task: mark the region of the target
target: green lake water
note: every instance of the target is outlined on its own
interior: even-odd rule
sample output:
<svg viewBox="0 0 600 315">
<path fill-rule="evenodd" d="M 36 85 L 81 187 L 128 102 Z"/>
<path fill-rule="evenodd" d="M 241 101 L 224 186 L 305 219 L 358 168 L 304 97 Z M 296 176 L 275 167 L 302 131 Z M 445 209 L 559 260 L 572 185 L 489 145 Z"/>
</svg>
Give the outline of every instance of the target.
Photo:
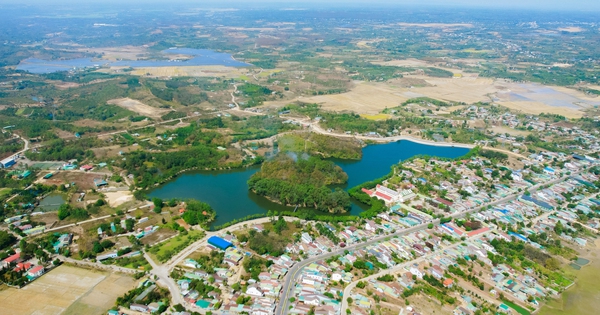
<svg viewBox="0 0 600 315">
<path fill-rule="evenodd" d="M 270 201 L 249 191 L 247 184 L 248 179 L 259 170 L 259 165 L 243 169 L 220 171 L 194 171 L 188 172 L 150 191 L 148 196 L 161 198 L 167 200 L 172 198 L 185 199 L 196 199 L 210 204 L 217 213 L 215 225 L 220 225 L 235 219 L 243 218 L 248 215 L 267 212 L 268 210 L 281 211 L 294 209 Z M 363 158 L 359 160 L 345 160 L 333 159 L 349 176 L 348 183 L 341 188 L 347 189 L 368 181 L 379 178 L 389 173 L 391 166 L 416 155 L 426 155 L 449 158 L 459 157 L 467 153 L 469 149 L 463 148 L 430 146 L 408 141 L 401 141 L 386 144 L 370 145 L 363 149 Z M 354 202 L 350 214 L 356 215 L 365 209 L 365 205 Z"/>
<path fill-rule="evenodd" d="M 35 211 L 41 211 L 43 212 L 54 211 L 58 210 L 59 207 L 66 202 L 64 195 L 56 193 L 51 193 L 53 194 L 50 194 L 40 201 L 39 205 L 36 207 Z"/>
</svg>

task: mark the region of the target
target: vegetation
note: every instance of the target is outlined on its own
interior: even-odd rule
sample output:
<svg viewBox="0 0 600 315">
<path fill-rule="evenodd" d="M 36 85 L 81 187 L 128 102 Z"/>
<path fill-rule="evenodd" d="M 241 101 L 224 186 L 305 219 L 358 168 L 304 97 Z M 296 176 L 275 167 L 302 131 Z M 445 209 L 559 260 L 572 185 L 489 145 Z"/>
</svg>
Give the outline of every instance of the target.
<svg viewBox="0 0 600 315">
<path fill-rule="evenodd" d="M 331 190 L 325 185 L 340 184 L 347 182 L 347 176 L 341 169 L 332 162 L 313 157 L 294 157 L 280 153 L 274 160 L 263 163 L 260 171 L 254 174 L 248 182 L 249 189 L 258 194 L 269 198 L 277 202 L 287 205 L 297 205 L 314 208 L 321 211 L 337 213 L 346 211 L 350 206 L 349 194 L 340 189 Z"/>
<path fill-rule="evenodd" d="M 334 157 L 332 158 L 349 159 L 354 159 L 359 160 L 362 156 L 362 144 L 355 139 L 347 138 L 341 138 L 328 136 L 315 133 L 310 133 L 306 134 L 291 134 L 280 136 L 277 142 L 279 150 L 283 152 L 294 152 L 299 153 L 303 152 L 312 155 L 320 155 L 325 158 Z"/>
</svg>

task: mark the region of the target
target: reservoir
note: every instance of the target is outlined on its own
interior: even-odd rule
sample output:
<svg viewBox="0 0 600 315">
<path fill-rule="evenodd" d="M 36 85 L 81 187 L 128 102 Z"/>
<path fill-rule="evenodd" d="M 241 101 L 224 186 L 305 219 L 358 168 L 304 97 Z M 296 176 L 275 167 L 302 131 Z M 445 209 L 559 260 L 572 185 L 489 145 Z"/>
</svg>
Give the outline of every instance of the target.
<svg viewBox="0 0 600 315">
<path fill-rule="evenodd" d="M 248 178 L 261 169 L 259 165 L 248 168 L 222 171 L 194 171 L 186 173 L 150 191 L 148 195 L 166 200 L 173 198 L 182 199 L 196 199 L 208 203 L 218 213 L 214 225 L 220 225 L 235 219 L 239 219 L 252 214 L 264 213 L 270 210 L 276 211 L 293 210 L 293 208 L 274 203 L 249 191 L 247 184 Z M 427 145 L 404 140 L 385 144 L 369 145 L 363 149 L 363 158 L 359 160 L 348 160 L 332 159 L 349 175 L 348 183 L 341 188 L 347 189 L 381 177 L 390 172 L 391 166 L 416 155 L 425 155 L 449 158 L 455 158 L 466 154 L 470 149 L 452 147 Z M 350 214 L 357 215 L 367 206 L 353 202 Z"/>
<path fill-rule="evenodd" d="M 54 211 L 58 210 L 60 206 L 66 202 L 65 199 L 64 195 L 59 193 L 52 193 L 42 199 L 37 207 L 35 211 L 40 211 L 45 212 Z"/>
<path fill-rule="evenodd" d="M 67 71 L 75 69 L 109 66 L 130 67 L 134 68 L 147 67 L 192 66 L 218 65 L 234 67 L 246 67 L 252 65 L 235 60 L 230 54 L 217 52 L 205 49 L 174 48 L 162 51 L 163 54 L 177 54 L 191 56 L 192 58 L 184 60 L 132 60 L 110 61 L 101 59 L 97 60 L 90 58 L 83 58 L 64 60 L 45 60 L 34 58 L 25 59 L 17 66 L 17 70 L 27 71 L 32 73 L 41 74 L 62 71 Z"/>
</svg>

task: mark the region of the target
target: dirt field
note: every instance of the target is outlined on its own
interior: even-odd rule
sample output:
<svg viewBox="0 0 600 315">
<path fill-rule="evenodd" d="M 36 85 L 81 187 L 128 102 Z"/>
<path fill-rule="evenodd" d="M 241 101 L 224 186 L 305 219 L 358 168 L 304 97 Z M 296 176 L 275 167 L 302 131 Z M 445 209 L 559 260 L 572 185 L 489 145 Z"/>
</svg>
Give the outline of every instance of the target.
<svg viewBox="0 0 600 315">
<path fill-rule="evenodd" d="M 222 66 L 181 66 L 177 67 L 160 67 L 138 68 L 134 69 L 131 73 L 135 75 L 143 76 L 147 75 L 155 77 L 193 76 L 196 77 L 216 77 L 237 78 L 247 73 L 247 69 Z M 111 68 L 110 72 L 116 70 L 116 68 Z"/>
<path fill-rule="evenodd" d="M 134 287 L 135 283 L 134 279 L 128 276 L 111 273 L 95 271 L 68 266 L 61 266 L 56 268 L 22 289 L 9 288 L 0 292 L 0 302 L 3 314 L 22 315 L 34 314 L 38 315 L 69 314 L 77 315 L 84 314 L 88 315 L 103 314 L 113 305 L 116 298 Z"/>
<path fill-rule="evenodd" d="M 68 183 L 69 184 L 74 182 L 77 187 L 85 190 L 95 188 L 94 179 L 99 178 L 104 178 L 104 176 L 98 174 L 79 172 L 81 171 L 60 171 L 51 178 L 44 181 L 51 186 L 52 184 L 57 185 Z"/>
<path fill-rule="evenodd" d="M 600 105 L 600 100 L 573 89 L 562 87 L 547 86 L 531 83 L 515 83 L 497 79 L 473 77 L 465 76 L 461 78 L 436 78 L 424 76 L 410 75 L 401 80 L 411 79 L 425 84 L 407 86 L 393 80 L 389 82 L 355 82 L 355 87 L 347 93 L 296 98 L 297 101 L 321 104 L 324 110 L 341 111 L 347 110 L 362 114 L 374 115 L 386 108 L 394 107 L 410 98 L 427 97 L 450 102 L 464 102 L 468 104 L 479 102 L 493 102 L 521 112 L 530 114 L 551 113 L 562 115 L 569 118 L 581 117 L 585 111 L 594 106 Z M 265 106 L 274 105 L 284 105 L 280 100 L 275 102 L 266 102 Z M 417 61 L 407 61 L 407 64 L 413 64 Z M 284 103 L 292 102 L 289 100 Z"/>
<path fill-rule="evenodd" d="M 119 191 L 115 192 L 104 192 L 103 194 L 106 196 L 108 204 L 112 207 L 117 207 L 121 205 L 130 201 L 134 200 L 132 193 L 129 191 Z"/>
<path fill-rule="evenodd" d="M 128 110 L 132 111 L 141 115 L 158 119 L 163 115 L 171 111 L 167 109 L 156 108 L 142 103 L 140 101 L 128 98 L 121 98 L 119 99 L 114 99 L 107 102 L 109 104 L 113 104 Z"/>
</svg>

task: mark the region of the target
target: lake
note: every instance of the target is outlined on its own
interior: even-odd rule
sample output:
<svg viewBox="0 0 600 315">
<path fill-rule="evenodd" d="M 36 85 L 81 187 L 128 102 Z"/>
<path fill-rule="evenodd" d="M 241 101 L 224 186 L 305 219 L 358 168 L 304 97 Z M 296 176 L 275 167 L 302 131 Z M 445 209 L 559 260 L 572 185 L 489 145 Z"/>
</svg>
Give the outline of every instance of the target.
<svg viewBox="0 0 600 315">
<path fill-rule="evenodd" d="M 284 206 L 270 201 L 249 191 L 247 184 L 248 179 L 259 170 L 261 166 L 254 166 L 249 168 L 223 171 L 196 171 L 188 172 L 150 191 L 149 196 L 161 198 L 167 200 L 172 198 L 185 199 L 196 199 L 210 204 L 217 214 L 215 225 L 219 225 L 253 214 L 264 213 L 270 210 L 276 211 L 293 210 L 293 208 Z M 370 145 L 363 149 L 363 158 L 359 160 L 349 160 L 331 159 L 349 175 L 348 183 L 341 188 L 347 189 L 366 182 L 382 177 L 390 172 L 391 166 L 416 155 L 426 155 L 450 158 L 455 158 L 466 154 L 470 149 L 462 148 L 434 146 L 421 144 L 409 141 L 401 141 L 384 144 Z M 353 202 L 350 214 L 357 215 L 367 206 Z"/>
<path fill-rule="evenodd" d="M 60 206 L 66 202 L 64 195 L 59 193 L 52 193 L 42 199 L 39 204 L 36 208 L 35 211 L 40 211 L 45 212 L 54 211 L 58 210 Z"/>
<path fill-rule="evenodd" d="M 193 56 L 190 59 L 178 61 L 164 60 L 131 60 L 111 61 L 99 59 L 83 58 L 64 60 L 46 60 L 34 58 L 29 58 L 24 60 L 17 66 L 17 70 L 27 71 L 33 73 L 40 74 L 72 70 L 78 68 L 86 68 L 106 66 L 133 67 L 133 68 L 154 67 L 181 66 L 194 66 L 217 65 L 236 67 L 246 67 L 252 65 L 235 60 L 230 54 L 217 52 L 205 49 L 174 48 L 161 51 L 165 54 L 176 54 Z"/>
</svg>

